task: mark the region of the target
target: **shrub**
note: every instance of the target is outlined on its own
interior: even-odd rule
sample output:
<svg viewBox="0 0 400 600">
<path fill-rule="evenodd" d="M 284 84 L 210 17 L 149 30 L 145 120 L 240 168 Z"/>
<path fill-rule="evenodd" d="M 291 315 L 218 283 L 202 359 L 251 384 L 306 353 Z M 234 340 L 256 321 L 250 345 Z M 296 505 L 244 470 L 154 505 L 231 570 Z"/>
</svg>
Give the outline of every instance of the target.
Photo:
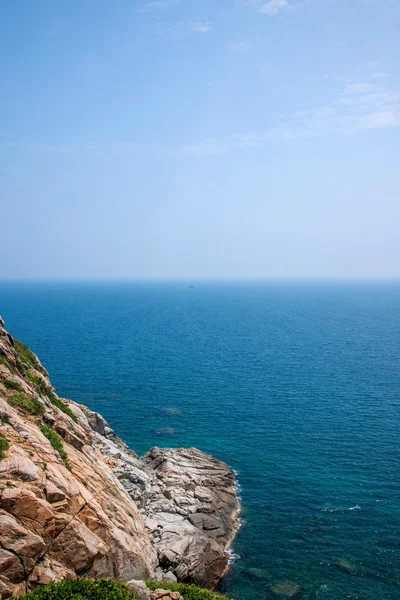
<svg viewBox="0 0 400 600">
<path fill-rule="evenodd" d="M 17 382 L 10 380 L 5 380 L 1 383 L 8 389 L 10 389 L 18 391 L 22 391 L 22 389 L 21 385 Z"/>
<path fill-rule="evenodd" d="M 69 416 L 74 422 L 78 422 L 77 418 L 70 408 L 50 390 L 49 391 L 48 389 L 46 394 L 52 404 L 58 408 L 63 412 Z"/>
<path fill-rule="evenodd" d="M 178 592 L 180 593 L 184 600 L 227 600 L 227 597 L 204 588 L 200 588 L 193 584 L 173 583 L 162 581 L 153 581 L 151 580 L 146 582 L 147 587 L 152 591 L 159 589 L 165 589 Z"/>
<path fill-rule="evenodd" d="M 3 460 L 9 448 L 9 443 L 5 436 L 1 433 L 0 434 L 0 461 Z"/>
<path fill-rule="evenodd" d="M 50 442 L 52 446 L 59 454 L 64 463 L 68 470 L 71 470 L 71 466 L 68 459 L 68 456 L 65 450 L 60 437 L 52 428 L 47 425 L 43 425 L 39 427 L 43 434 Z"/>
<path fill-rule="evenodd" d="M 36 369 L 39 370 L 42 368 L 37 358 L 34 354 L 26 345 L 16 339 L 14 342 L 14 348 L 21 362 L 27 364 Z"/>
<path fill-rule="evenodd" d="M 0 364 L 4 365 L 10 372 L 10 373 L 15 374 L 15 371 L 11 366 L 5 357 L 1 356 L 0 357 Z"/>
<path fill-rule="evenodd" d="M 47 386 L 45 382 L 41 377 L 33 375 L 29 370 L 26 374 L 28 378 L 31 382 L 35 384 L 35 388 L 41 396 L 46 396 L 54 406 L 55 406 L 70 417 L 74 422 L 77 422 L 77 418 L 70 408 L 61 400 L 57 397 L 51 389 Z"/>
<path fill-rule="evenodd" d="M 58 583 L 52 583 L 46 586 L 40 587 L 24 596 L 24 600 L 136 600 L 137 596 L 132 593 L 125 584 L 110 580 L 101 580 L 95 581 L 84 579 L 77 579 L 73 580 L 65 580 Z"/>
<path fill-rule="evenodd" d="M 7 398 L 7 402 L 13 407 L 17 407 L 21 408 L 27 412 L 32 415 L 42 415 L 45 411 L 44 407 L 39 400 L 35 397 L 27 396 L 25 393 L 21 392 L 12 395 L 11 397 Z"/>
<path fill-rule="evenodd" d="M 32 371 L 28 371 L 27 370 L 26 375 L 30 381 L 36 385 L 40 385 L 44 383 L 40 376 L 35 375 L 30 372 Z"/>
</svg>

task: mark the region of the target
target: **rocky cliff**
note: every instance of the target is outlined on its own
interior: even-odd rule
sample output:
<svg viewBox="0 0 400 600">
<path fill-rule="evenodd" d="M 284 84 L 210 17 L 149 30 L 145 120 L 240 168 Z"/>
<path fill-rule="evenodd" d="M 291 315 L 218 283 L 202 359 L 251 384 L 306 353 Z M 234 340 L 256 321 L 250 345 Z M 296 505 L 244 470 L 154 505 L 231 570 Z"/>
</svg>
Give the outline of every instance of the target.
<svg viewBox="0 0 400 600">
<path fill-rule="evenodd" d="M 186 581 L 213 588 L 226 571 L 228 561 L 227 550 L 237 530 L 239 505 L 235 492 L 235 473 L 223 463 L 195 449 L 152 449 L 141 459 L 119 439 L 104 419 L 84 406 L 58 397 L 39 358 L 4 330 L 4 323 L 0 318 L 0 597 L 17 596 L 38 585 L 76 576 L 109 577 L 126 580 L 152 578 Z"/>
</svg>

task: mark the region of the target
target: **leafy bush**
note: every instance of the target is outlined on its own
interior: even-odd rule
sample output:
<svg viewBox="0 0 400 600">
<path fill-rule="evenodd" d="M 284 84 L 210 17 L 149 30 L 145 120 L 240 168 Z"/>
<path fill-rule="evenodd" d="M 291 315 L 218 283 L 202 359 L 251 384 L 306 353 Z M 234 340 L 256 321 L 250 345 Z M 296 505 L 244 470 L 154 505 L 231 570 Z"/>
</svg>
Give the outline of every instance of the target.
<svg viewBox="0 0 400 600">
<path fill-rule="evenodd" d="M 41 366 L 37 358 L 34 354 L 26 345 L 16 339 L 14 342 L 14 348 L 21 362 L 27 364 L 36 369 L 40 370 Z"/>
<path fill-rule="evenodd" d="M 3 460 L 9 448 L 9 443 L 8 441 L 2 433 L 0 433 L 0 461 Z"/>
<path fill-rule="evenodd" d="M 10 380 L 5 380 L 1 383 L 8 389 L 12 389 L 18 391 L 22 391 L 22 389 L 21 385 L 17 382 Z"/>
<path fill-rule="evenodd" d="M 41 377 L 34 375 L 29 371 L 26 374 L 28 378 L 31 382 L 35 384 L 35 387 L 41 396 L 46 396 L 54 406 L 55 406 L 70 417 L 74 422 L 77 422 L 77 418 L 70 408 L 61 400 L 57 397 L 51 389 L 47 386 L 45 382 Z"/>
<path fill-rule="evenodd" d="M 0 357 L 0 364 L 4 365 L 10 372 L 10 373 L 15 374 L 15 371 L 11 366 L 5 357 L 1 356 Z"/>
<path fill-rule="evenodd" d="M 65 465 L 67 469 L 71 470 L 71 466 L 68 459 L 68 456 L 63 446 L 62 441 L 60 437 L 52 428 L 47 425 L 41 425 L 40 429 L 43 434 L 50 442 L 52 446 L 59 454 Z"/>
<path fill-rule="evenodd" d="M 178 592 L 180 593 L 184 600 L 227 600 L 227 597 L 207 589 L 198 587 L 194 584 L 172 583 L 161 581 L 153 581 L 151 580 L 146 582 L 147 587 L 152 591 L 159 589 L 165 589 Z"/>
<path fill-rule="evenodd" d="M 35 375 L 30 372 L 32 371 L 28 371 L 27 370 L 26 375 L 30 381 L 36 385 L 40 385 L 43 383 L 44 383 L 40 376 Z"/>
<path fill-rule="evenodd" d="M 35 397 L 27 396 L 25 393 L 21 392 L 12 395 L 11 397 L 7 398 L 7 402 L 13 407 L 17 407 L 21 408 L 27 412 L 32 415 L 42 415 L 45 411 L 44 407 L 39 400 Z"/>
<path fill-rule="evenodd" d="M 69 416 L 74 422 L 78 422 L 77 418 L 70 408 L 50 390 L 47 390 L 47 394 L 46 394 L 52 404 L 58 408 L 63 412 Z"/>
<path fill-rule="evenodd" d="M 71 581 L 67 580 L 57 583 L 52 583 L 46 586 L 40 587 L 24 596 L 23 599 L 28 600 L 136 600 L 137 596 L 132 593 L 125 584 L 110 580 L 103 580 L 95 581 L 84 579 L 76 579 Z"/>
</svg>

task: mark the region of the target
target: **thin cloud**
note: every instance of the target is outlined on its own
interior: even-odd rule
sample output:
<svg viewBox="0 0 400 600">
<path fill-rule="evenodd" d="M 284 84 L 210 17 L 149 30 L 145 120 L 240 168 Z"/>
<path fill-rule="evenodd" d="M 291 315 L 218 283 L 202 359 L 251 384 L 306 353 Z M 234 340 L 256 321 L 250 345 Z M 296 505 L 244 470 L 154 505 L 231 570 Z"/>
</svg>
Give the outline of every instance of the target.
<svg viewBox="0 0 400 600">
<path fill-rule="evenodd" d="M 259 9 L 261 13 L 271 16 L 273 16 L 288 7 L 289 3 L 288 0 L 270 0 L 263 4 Z"/>
<path fill-rule="evenodd" d="M 364 83 L 366 82 L 363 83 L 351 84 L 347 86 L 344 90 L 344 94 L 346 95 L 363 94 L 371 92 L 375 90 L 376 88 L 375 84 L 369 83 Z"/>
<path fill-rule="evenodd" d="M 325 104 L 296 112 L 291 115 L 282 115 L 276 118 L 275 126 L 264 130 L 236 133 L 219 138 L 211 137 L 201 140 L 174 145 L 159 143 L 138 144 L 132 141 L 103 144 L 96 143 L 55 145 L 7 143 L 0 144 L 0 152 L 23 151 L 85 158 L 89 156 L 102 159 L 111 156 L 116 156 L 127 159 L 147 152 L 153 156 L 175 157 L 208 156 L 225 154 L 230 152 L 248 150 L 278 141 L 293 141 L 297 139 L 314 138 L 332 135 L 344 136 L 361 134 L 365 135 L 374 130 L 387 130 L 400 127 L 400 88 L 380 88 L 369 81 L 351 83 L 347 81 L 345 85 L 338 89 L 331 100 Z"/>
<path fill-rule="evenodd" d="M 211 22 L 196 22 L 192 24 L 191 24 L 189 28 L 191 32 L 204 33 L 208 33 L 212 31 L 213 27 L 213 23 Z"/>
<path fill-rule="evenodd" d="M 141 6 L 138 10 L 140 12 L 159 12 L 164 13 L 170 11 L 172 8 L 180 3 L 180 0 L 153 0 L 148 2 L 147 2 Z"/>
<path fill-rule="evenodd" d="M 366 115 L 360 118 L 359 124 L 360 128 L 365 129 L 371 129 L 392 127 L 396 127 L 400 126 L 400 109 L 396 112 L 391 111 L 383 112 L 379 112 Z"/>
</svg>

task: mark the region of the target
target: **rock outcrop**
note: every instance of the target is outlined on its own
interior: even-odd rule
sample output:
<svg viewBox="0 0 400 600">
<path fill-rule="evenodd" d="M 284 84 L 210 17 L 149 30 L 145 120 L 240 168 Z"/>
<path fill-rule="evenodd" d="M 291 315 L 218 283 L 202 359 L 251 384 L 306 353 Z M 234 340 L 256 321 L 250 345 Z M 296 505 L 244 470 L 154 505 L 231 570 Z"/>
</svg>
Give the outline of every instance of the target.
<svg viewBox="0 0 400 600">
<path fill-rule="evenodd" d="M 223 463 L 195 449 L 151 449 L 142 459 L 117 436 L 103 417 L 85 407 L 57 396 L 45 370 L 37 357 L 5 331 L 4 322 L 0 319 L 0 554 L 0 597 L 17 596 L 39 585 L 77 576 L 106 577 L 134 581 L 150 578 L 192 582 L 213 588 L 226 571 L 228 560 L 227 550 L 237 530 L 239 505 L 235 492 L 235 473 Z"/>
</svg>

